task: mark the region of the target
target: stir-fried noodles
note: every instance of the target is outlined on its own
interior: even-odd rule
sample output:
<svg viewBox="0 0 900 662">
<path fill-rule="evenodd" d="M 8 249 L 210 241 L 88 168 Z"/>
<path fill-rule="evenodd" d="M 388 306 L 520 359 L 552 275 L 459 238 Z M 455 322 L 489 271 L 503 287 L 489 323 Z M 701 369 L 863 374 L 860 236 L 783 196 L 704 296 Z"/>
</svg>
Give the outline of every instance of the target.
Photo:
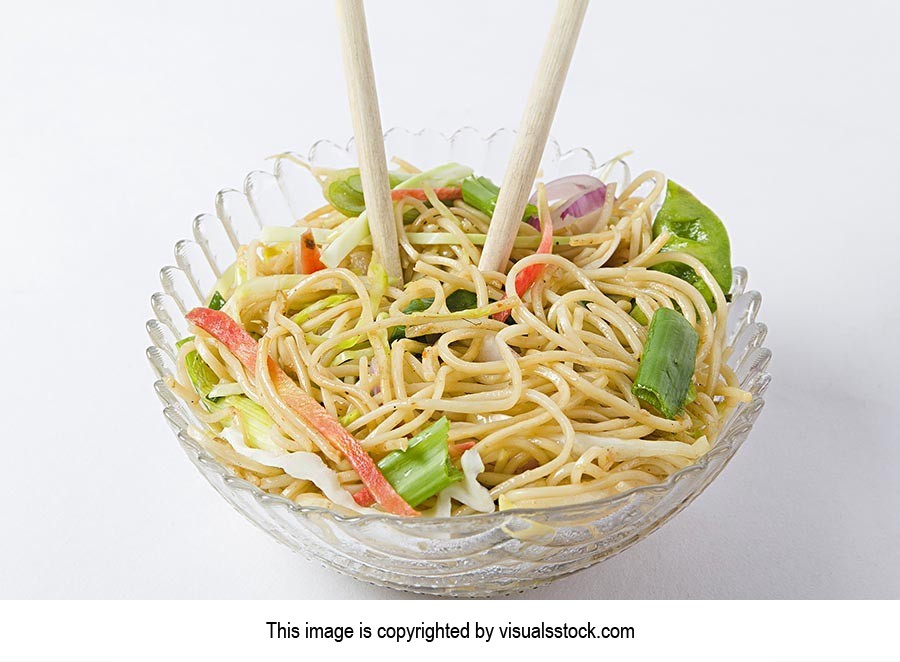
<svg viewBox="0 0 900 662">
<path fill-rule="evenodd" d="M 405 284 L 390 283 L 372 252 L 356 170 L 318 172 L 328 204 L 300 219 L 294 228 L 266 228 L 258 240 L 241 247 L 236 262 L 217 283 L 208 308 L 191 312 L 195 335 L 180 342 L 175 389 L 206 426 L 193 432 L 224 465 L 261 489 L 302 504 L 371 512 L 373 508 L 398 514 L 461 515 L 510 508 L 555 506 L 591 500 L 660 481 L 709 451 L 730 408 L 747 397 L 724 362 L 724 338 L 731 273 L 728 239 L 719 219 L 689 193 L 653 170 L 618 186 L 579 176 L 540 186 L 523 222 L 506 272 L 481 272 L 478 264 L 497 188 L 456 163 L 420 173 L 405 171 L 391 173 Z"/>
</svg>

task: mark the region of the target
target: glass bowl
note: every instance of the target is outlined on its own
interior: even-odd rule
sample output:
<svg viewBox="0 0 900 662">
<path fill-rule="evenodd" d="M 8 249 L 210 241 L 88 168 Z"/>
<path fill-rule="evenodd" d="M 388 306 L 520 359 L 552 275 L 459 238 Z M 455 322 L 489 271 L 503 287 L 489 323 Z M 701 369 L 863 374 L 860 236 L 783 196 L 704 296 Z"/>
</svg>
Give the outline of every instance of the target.
<svg viewBox="0 0 900 662">
<path fill-rule="evenodd" d="M 193 240 L 178 241 L 174 251 L 176 266 L 165 266 L 160 273 L 163 291 L 150 297 L 155 318 L 146 323 L 152 343 L 146 352 L 157 377 L 154 387 L 164 406 L 163 413 L 191 461 L 218 492 L 250 521 L 290 548 L 348 575 L 385 587 L 431 594 L 480 597 L 533 587 L 581 570 L 608 558 L 646 537 L 695 499 L 722 470 L 747 437 L 764 404 L 762 396 L 771 379 L 766 370 L 772 354 L 763 344 L 767 327 L 756 320 L 762 297 L 756 291 L 745 291 L 747 270 L 735 267 L 726 340 L 731 351 L 727 362 L 735 371 L 742 387 L 753 394 L 752 401 L 733 410 L 714 447 L 697 463 L 679 471 L 660 484 L 640 487 L 594 502 L 542 509 L 519 509 L 458 518 L 408 519 L 387 515 L 342 515 L 323 508 L 299 506 L 281 496 L 274 496 L 229 473 L 188 434 L 189 426 L 202 426 L 165 384 L 163 377 L 174 372 L 175 341 L 188 333 L 183 313 L 204 302 L 218 276 L 235 258 L 236 247 L 253 239 L 263 226 L 293 224 L 296 218 L 321 205 L 321 189 L 306 170 L 287 159 L 275 159 L 273 172 L 253 171 L 246 178 L 243 191 L 225 189 L 216 196 L 216 213 L 197 215 L 192 224 Z M 447 137 L 433 131 L 412 132 L 396 129 L 385 133 L 386 151 L 425 168 L 450 160 L 464 163 L 499 182 L 516 132 L 504 129 L 486 136 L 466 127 Z M 571 173 L 599 173 L 600 167 L 590 152 L 582 148 L 564 151 L 551 139 L 544 154 L 542 169 L 546 180 Z M 353 141 L 344 146 L 319 140 L 303 158 L 316 165 L 340 167 L 356 164 Z"/>
</svg>

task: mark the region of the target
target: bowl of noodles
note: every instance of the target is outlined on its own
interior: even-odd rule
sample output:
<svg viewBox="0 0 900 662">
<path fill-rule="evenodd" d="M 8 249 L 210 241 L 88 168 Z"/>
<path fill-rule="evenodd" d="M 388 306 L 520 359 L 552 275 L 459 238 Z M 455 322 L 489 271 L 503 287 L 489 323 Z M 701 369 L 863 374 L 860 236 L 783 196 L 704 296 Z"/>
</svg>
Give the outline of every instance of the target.
<svg viewBox="0 0 900 662">
<path fill-rule="evenodd" d="M 273 156 L 270 169 L 250 172 L 242 190 L 221 190 L 213 212 L 195 217 L 190 238 L 175 245 L 175 264 L 161 269 L 162 290 L 151 297 L 150 358 L 164 415 L 190 459 L 215 489 L 248 519 L 288 547 L 343 573 L 390 588 L 445 595 L 484 596 L 535 586 L 595 564 L 639 541 L 691 502 L 718 475 L 746 438 L 764 403 L 771 353 L 763 345 L 767 328 L 756 320 L 761 295 L 746 289 L 747 271 L 731 265 L 726 225 L 692 193 L 657 170 L 638 172 L 621 156 L 599 163 L 587 149 L 563 150 L 551 140 L 505 272 L 481 272 L 478 264 L 514 132 L 502 129 L 487 136 L 467 127 L 451 135 L 393 129 L 384 135 L 404 279 L 389 279 L 372 248 L 353 145 L 319 141 L 306 153 Z"/>
</svg>

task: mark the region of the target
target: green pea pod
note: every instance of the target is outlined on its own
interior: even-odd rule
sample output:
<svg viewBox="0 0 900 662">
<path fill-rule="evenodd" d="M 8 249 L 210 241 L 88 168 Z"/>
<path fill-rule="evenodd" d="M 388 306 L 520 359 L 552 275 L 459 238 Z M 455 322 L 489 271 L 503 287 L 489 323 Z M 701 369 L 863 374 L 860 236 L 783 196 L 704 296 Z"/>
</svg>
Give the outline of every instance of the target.
<svg viewBox="0 0 900 662">
<path fill-rule="evenodd" d="M 668 180 L 666 197 L 657 215 L 652 228 L 654 238 L 666 231 L 672 235 L 660 252 L 682 252 L 694 257 L 705 265 L 725 293 L 730 290 L 732 282 L 732 271 L 730 253 L 730 242 L 724 224 L 713 212 L 688 191 L 673 181 Z M 692 268 L 677 262 L 664 262 L 652 268 L 670 274 L 692 284 L 702 294 L 712 310 L 716 310 L 716 303 L 709 288 Z"/>
</svg>

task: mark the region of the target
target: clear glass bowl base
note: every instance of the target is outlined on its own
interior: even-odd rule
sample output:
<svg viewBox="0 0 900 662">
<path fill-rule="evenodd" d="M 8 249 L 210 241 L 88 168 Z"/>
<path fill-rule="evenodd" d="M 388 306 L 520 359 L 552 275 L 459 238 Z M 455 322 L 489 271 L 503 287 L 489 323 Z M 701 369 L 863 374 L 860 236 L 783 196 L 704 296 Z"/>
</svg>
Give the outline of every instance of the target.
<svg viewBox="0 0 900 662">
<path fill-rule="evenodd" d="M 603 561 L 647 536 L 694 500 L 726 465 L 746 439 L 763 406 L 771 352 L 763 346 L 767 327 L 756 320 L 762 297 L 755 291 L 746 291 L 747 271 L 735 268 L 726 339 L 730 351 L 727 363 L 735 370 L 742 387 L 753 393 L 753 400 L 734 409 L 713 449 L 696 464 L 685 468 L 658 485 L 642 487 L 595 502 L 545 509 L 521 509 L 454 519 L 406 519 L 385 515 L 343 516 L 326 509 L 299 506 L 282 497 L 269 494 L 228 472 L 188 434 L 189 426 L 203 426 L 165 384 L 164 376 L 174 373 L 175 341 L 187 334 L 184 313 L 203 301 L 221 272 L 232 263 L 238 246 L 255 238 L 262 226 L 294 224 L 295 219 L 321 204 L 321 190 L 306 170 L 287 159 L 278 159 L 273 172 L 253 171 L 247 176 L 243 191 L 223 190 L 216 197 L 215 214 L 202 214 L 193 220 L 192 239 L 179 241 L 175 247 L 175 265 L 160 270 L 162 289 L 150 298 L 154 316 L 146 325 L 153 344 L 146 351 L 157 378 L 153 386 L 163 405 L 163 413 L 191 461 L 212 486 L 247 519 L 287 546 L 338 571 L 381 586 L 429 594 L 480 597 L 506 593 L 540 585 Z M 500 179 L 515 133 L 505 129 L 486 136 L 466 127 L 447 137 L 432 131 L 391 130 L 385 135 L 386 152 L 425 167 L 448 161 L 462 162 L 495 179 Z M 546 179 L 577 173 L 598 173 L 600 168 L 589 151 L 582 148 L 564 151 L 551 139 L 541 164 Z M 343 146 L 320 140 L 302 158 L 317 165 L 340 167 L 356 164 L 353 143 Z"/>
</svg>

